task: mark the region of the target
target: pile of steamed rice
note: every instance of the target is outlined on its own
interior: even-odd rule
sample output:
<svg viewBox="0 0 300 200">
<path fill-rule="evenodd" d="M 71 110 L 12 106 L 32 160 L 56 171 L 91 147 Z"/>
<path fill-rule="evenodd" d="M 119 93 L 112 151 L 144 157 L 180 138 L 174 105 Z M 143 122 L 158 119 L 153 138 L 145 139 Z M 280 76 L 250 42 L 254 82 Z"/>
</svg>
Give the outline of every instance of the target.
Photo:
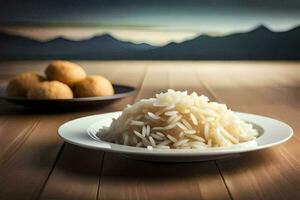
<svg viewBox="0 0 300 200">
<path fill-rule="evenodd" d="M 199 96 L 195 93 L 190 94 L 183 92 L 169 90 L 165 93 L 156 94 L 156 98 L 143 99 L 133 105 L 129 105 L 123 111 L 120 117 L 113 120 L 110 126 L 99 130 L 98 136 L 103 140 L 119 144 L 138 147 L 145 147 L 151 150 L 154 148 L 165 149 L 201 149 L 209 147 L 224 147 L 245 142 L 255 139 L 258 135 L 257 130 L 253 128 L 251 124 L 246 123 L 240 119 L 235 113 L 227 108 L 225 104 L 220 104 L 216 102 L 210 102 L 206 96 Z"/>
</svg>

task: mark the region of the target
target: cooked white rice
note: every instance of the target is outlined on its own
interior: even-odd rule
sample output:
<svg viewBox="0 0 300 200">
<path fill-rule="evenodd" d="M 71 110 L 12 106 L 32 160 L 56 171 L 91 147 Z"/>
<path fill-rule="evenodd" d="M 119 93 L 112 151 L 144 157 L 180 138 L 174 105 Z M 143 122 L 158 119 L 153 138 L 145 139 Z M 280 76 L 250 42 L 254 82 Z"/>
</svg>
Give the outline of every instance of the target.
<svg viewBox="0 0 300 200">
<path fill-rule="evenodd" d="M 138 147 L 143 147 L 152 150 L 153 148 L 166 149 L 202 149 L 208 147 L 222 147 L 249 141 L 255 139 L 258 135 L 257 130 L 253 128 L 251 124 L 246 123 L 240 119 L 236 114 L 227 108 L 225 104 L 221 104 L 214 102 L 210 102 L 206 96 L 199 96 L 195 93 L 188 95 L 186 91 L 184 92 L 169 90 L 165 93 L 156 94 L 156 98 L 143 99 L 136 103 L 128 106 L 124 109 L 122 114 L 118 119 L 114 119 L 110 126 L 100 130 L 98 136 L 103 140 L 120 144 Z"/>
</svg>

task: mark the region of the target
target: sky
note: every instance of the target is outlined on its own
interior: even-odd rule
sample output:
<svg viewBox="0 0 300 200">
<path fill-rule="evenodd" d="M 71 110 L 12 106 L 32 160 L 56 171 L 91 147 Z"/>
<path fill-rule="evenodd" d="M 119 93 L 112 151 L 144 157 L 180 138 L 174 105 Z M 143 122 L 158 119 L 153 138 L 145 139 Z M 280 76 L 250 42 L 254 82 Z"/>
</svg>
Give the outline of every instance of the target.
<svg viewBox="0 0 300 200">
<path fill-rule="evenodd" d="M 20 0 L 1 0 L 0 15 L 0 29 L 12 33 L 23 35 L 41 40 L 48 40 L 55 37 L 60 36 L 76 40 L 91 37 L 98 34 L 108 33 L 119 39 L 138 43 L 145 42 L 155 45 L 163 45 L 172 41 L 178 42 L 198 36 L 199 34 L 222 35 L 231 33 L 248 31 L 261 24 L 263 24 L 275 31 L 284 31 L 300 24 L 300 0 L 294 0 L 218 0 L 180 0 L 150 0 L 146 1 L 138 0 L 103 1 L 89 0 L 28 0 L 24 1 Z"/>
</svg>

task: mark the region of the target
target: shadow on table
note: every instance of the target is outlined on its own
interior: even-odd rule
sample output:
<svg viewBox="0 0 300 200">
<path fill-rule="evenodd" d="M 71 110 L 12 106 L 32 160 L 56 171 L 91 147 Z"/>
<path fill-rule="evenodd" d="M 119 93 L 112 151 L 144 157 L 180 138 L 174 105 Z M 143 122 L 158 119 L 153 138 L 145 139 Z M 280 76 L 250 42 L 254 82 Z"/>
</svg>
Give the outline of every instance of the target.
<svg viewBox="0 0 300 200">
<path fill-rule="evenodd" d="M 136 177 L 138 175 L 143 177 L 158 178 L 168 177 L 169 178 L 179 178 L 179 175 L 183 175 L 186 177 L 190 176 L 193 177 L 198 174 L 207 175 L 218 173 L 220 173 L 214 169 L 217 169 L 216 162 L 223 161 L 235 163 L 238 168 L 240 158 L 247 157 L 254 153 L 246 153 L 215 161 L 207 161 L 180 163 L 165 163 L 144 161 L 134 160 L 130 159 L 119 154 L 109 153 L 105 153 L 104 165 L 103 169 L 105 173 L 123 176 L 125 177 L 130 176 Z M 257 157 L 256 161 L 248 164 L 254 167 L 258 167 L 262 164 L 265 164 L 263 160 L 258 157 Z"/>
<path fill-rule="evenodd" d="M 102 197 L 109 199 L 117 199 L 121 196 L 127 196 L 130 200 L 130 195 L 138 193 L 137 195 L 144 195 L 152 199 L 205 199 L 209 198 L 216 199 L 224 199 L 224 196 L 228 195 L 227 190 L 224 184 L 223 175 L 221 177 L 219 167 L 216 161 L 212 161 L 188 163 L 167 163 L 147 162 L 128 159 L 118 154 L 106 153 L 104 159 L 104 163 L 100 185 L 100 193 Z M 257 158 L 248 163 L 248 167 L 254 170 L 261 167 L 265 167 L 267 163 L 256 154 Z M 240 165 L 241 158 L 250 156 L 255 154 L 253 153 L 246 153 L 231 159 L 226 159 L 226 162 L 231 162 L 233 168 L 238 169 Z M 263 151 L 259 153 L 267 153 L 267 151 Z"/>
<path fill-rule="evenodd" d="M 49 115 L 62 114 L 74 113 L 81 112 L 87 112 L 91 111 L 100 110 L 113 104 L 114 102 L 103 102 L 102 104 L 88 105 L 77 106 L 57 107 L 50 106 L 38 107 L 27 107 L 10 104 L 6 102 L 2 101 L 0 103 L 0 116 L 1 114 L 10 115 L 41 115 L 45 114 Z M 121 100 L 117 100 L 116 102 L 120 101 Z"/>
<path fill-rule="evenodd" d="M 87 175 L 99 175 L 101 167 L 103 163 L 103 175 L 108 176 L 110 175 L 115 176 L 119 176 L 123 178 L 140 177 L 154 179 L 161 179 L 166 178 L 177 179 L 184 175 L 184 177 L 194 177 L 198 175 L 207 176 L 219 174 L 219 172 L 217 164 L 222 163 L 229 163 L 233 170 L 239 168 L 241 164 L 247 162 L 247 167 L 255 169 L 272 163 L 268 162 L 266 163 L 262 155 L 267 154 L 273 150 L 262 150 L 258 152 L 252 152 L 240 154 L 239 155 L 215 161 L 207 161 L 183 163 L 166 163 L 132 160 L 120 154 L 104 152 L 80 147 L 70 144 L 64 143 L 56 161 L 55 170 L 59 170 L 84 176 Z M 47 155 L 47 152 L 51 152 L 53 148 L 57 148 L 54 143 L 53 145 L 49 144 L 42 147 L 39 152 L 40 156 Z M 44 167 L 39 165 L 39 159 L 35 160 L 32 160 L 37 168 Z M 247 161 L 251 158 L 251 162 Z"/>
<path fill-rule="evenodd" d="M 65 142 L 62 146 L 54 164 L 56 165 L 51 173 L 66 173 L 71 177 L 72 175 L 85 177 L 88 176 L 99 176 L 100 172 L 101 162 L 102 162 L 103 152 L 89 149 L 85 149 Z M 47 152 L 51 152 L 57 143 L 52 145 L 50 144 L 44 146 L 39 152 L 40 156 L 44 156 L 47 155 Z M 38 156 L 32 161 L 37 169 L 44 167 L 40 160 Z"/>
<path fill-rule="evenodd" d="M 84 181 L 90 180 L 92 182 L 85 182 L 85 184 L 97 184 L 100 177 L 100 189 L 99 193 L 102 197 L 110 199 L 118 199 L 121 195 L 130 196 L 134 192 L 142 193 L 146 192 L 150 199 L 159 199 L 163 198 L 167 199 L 176 193 L 176 199 L 181 199 L 198 196 L 199 198 L 199 193 L 205 197 L 206 193 L 212 188 L 216 188 L 221 191 L 214 194 L 208 196 L 215 195 L 216 200 L 222 198 L 222 191 L 226 191 L 224 183 L 220 174 L 220 164 L 229 163 L 230 170 L 233 176 L 242 173 L 241 169 L 241 165 L 247 165 L 247 168 L 255 171 L 273 164 L 275 158 L 270 158 L 270 161 L 266 162 L 265 157 L 272 154 L 272 149 L 258 152 L 245 153 L 240 156 L 224 160 L 203 162 L 185 163 L 166 163 L 148 162 L 129 159 L 119 154 L 109 153 L 104 153 L 100 151 L 86 149 L 65 143 L 56 161 L 48 181 L 56 187 L 62 184 L 80 184 Z M 52 145 L 42 147 L 38 153 L 40 157 L 36 155 L 32 161 L 38 172 L 46 166 L 41 165 L 40 158 L 46 155 L 48 151 L 52 151 Z M 65 192 L 58 189 L 56 192 Z M 222 166 L 221 171 L 223 172 Z"/>
</svg>

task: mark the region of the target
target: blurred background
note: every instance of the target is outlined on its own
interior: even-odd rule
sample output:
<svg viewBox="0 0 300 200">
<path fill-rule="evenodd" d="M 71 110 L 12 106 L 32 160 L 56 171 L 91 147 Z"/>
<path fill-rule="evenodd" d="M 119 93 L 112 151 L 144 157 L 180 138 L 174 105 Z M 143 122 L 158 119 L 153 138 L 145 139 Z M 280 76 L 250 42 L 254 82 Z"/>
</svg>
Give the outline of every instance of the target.
<svg viewBox="0 0 300 200">
<path fill-rule="evenodd" d="M 300 1 L 294 0 L 252 0 L 242 1 L 232 0 L 222 1 L 192 0 L 184 1 L 170 0 L 158 1 L 154 0 L 150 1 L 128 0 L 117 1 L 77 0 L 28 0 L 24 1 L 12 0 L 2 0 L 0 10 L 0 60 L 39 60 L 62 59 L 85 60 L 300 60 Z"/>
</svg>

